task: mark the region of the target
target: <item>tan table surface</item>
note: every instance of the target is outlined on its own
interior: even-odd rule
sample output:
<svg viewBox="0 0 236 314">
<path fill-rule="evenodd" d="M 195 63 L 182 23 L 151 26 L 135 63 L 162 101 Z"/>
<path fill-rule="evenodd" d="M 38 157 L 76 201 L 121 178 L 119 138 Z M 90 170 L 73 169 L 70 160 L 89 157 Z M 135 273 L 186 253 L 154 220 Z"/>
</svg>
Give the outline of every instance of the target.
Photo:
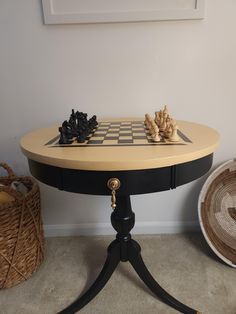
<svg viewBox="0 0 236 314">
<path fill-rule="evenodd" d="M 62 147 L 50 148 L 45 145 L 50 140 L 58 135 L 58 126 L 53 126 L 46 128 L 36 130 L 26 135 L 22 138 L 20 143 L 22 151 L 29 159 L 46 164 L 63 168 L 86 170 L 104 171 L 121 170 L 133 170 L 157 168 L 174 165 L 198 159 L 214 152 L 219 144 L 219 135 L 217 131 L 207 126 L 190 122 L 182 121 L 177 121 L 180 131 L 184 133 L 192 142 L 185 145 L 166 145 L 134 146 L 116 146 L 108 147 L 104 146 L 90 147 Z M 113 119 L 113 121 L 125 121 L 126 119 Z M 139 121 L 143 119 L 132 119 Z"/>
</svg>

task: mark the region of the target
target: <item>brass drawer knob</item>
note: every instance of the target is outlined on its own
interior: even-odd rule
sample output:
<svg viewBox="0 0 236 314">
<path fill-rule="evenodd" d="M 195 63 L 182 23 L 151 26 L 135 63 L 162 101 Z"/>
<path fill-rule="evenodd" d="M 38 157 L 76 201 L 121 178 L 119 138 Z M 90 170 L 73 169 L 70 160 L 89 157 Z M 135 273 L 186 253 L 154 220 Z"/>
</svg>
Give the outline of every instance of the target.
<svg viewBox="0 0 236 314">
<path fill-rule="evenodd" d="M 108 188 L 111 190 L 111 204 L 112 202 L 111 206 L 113 210 L 114 209 L 116 208 L 116 191 L 120 188 L 121 184 L 119 179 L 117 178 L 110 178 L 107 183 Z"/>
</svg>

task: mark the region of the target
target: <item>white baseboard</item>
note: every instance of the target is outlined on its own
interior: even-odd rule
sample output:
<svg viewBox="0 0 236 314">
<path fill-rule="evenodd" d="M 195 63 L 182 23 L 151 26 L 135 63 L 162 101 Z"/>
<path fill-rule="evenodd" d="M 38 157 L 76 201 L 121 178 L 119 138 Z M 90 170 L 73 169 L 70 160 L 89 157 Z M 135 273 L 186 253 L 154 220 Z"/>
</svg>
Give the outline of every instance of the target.
<svg viewBox="0 0 236 314">
<path fill-rule="evenodd" d="M 101 235 L 109 235 L 116 234 L 110 223 L 85 223 L 83 224 L 72 224 L 50 225 L 44 225 L 45 235 L 47 237 L 56 237 L 77 236 L 82 235 L 86 236 Z M 182 221 L 168 222 L 136 222 L 134 229 L 132 231 L 133 234 L 170 234 L 188 232 L 195 232 L 200 230 L 199 223 L 196 221 Z"/>
</svg>

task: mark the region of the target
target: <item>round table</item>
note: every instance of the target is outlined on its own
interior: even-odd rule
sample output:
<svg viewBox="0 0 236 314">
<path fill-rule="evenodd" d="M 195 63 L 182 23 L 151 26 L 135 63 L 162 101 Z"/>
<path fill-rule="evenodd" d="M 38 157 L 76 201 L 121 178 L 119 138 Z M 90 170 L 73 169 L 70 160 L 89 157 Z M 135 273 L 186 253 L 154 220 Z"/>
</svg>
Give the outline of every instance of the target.
<svg viewBox="0 0 236 314">
<path fill-rule="evenodd" d="M 78 311 L 94 298 L 105 285 L 111 276 L 120 261 L 124 262 L 129 261 L 139 276 L 155 295 L 167 304 L 183 313 L 200 313 L 177 300 L 169 294 L 157 283 L 148 270 L 143 261 L 139 244 L 131 238 L 130 232 L 135 223 L 135 215 L 131 208 L 130 195 L 149 193 L 172 189 L 196 179 L 206 173 L 212 167 L 213 153 L 219 144 L 219 134 L 213 129 L 203 125 L 184 121 L 178 121 L 181 143 L 146 143 L 137 140 L 132 143 L 126 140 L 121 143 L 115 143 L 109 139 L 105 144 L 91 145 L 58 145 L 58 126 L 54 126 L 37 130 L 24 136 L 21 141 L 21 149 L 28 159 L 29 167 L 32 175 L 42 182 L 62 190 L 79 193 L 98 195 L 112 195 L 112 202 L 113 210 L 111 216 L 111 224 L 117 232 L 116 238 L 109 246 L 107 250 L 107 258 L 103 267 L 96 280 L 84 294 L 65 309 L 59 313 L 70 314 Z M 128 123 L 136 125 L 135 121 L 140 121 L 140 119 L 122 119 L 124 133 Z M 112 122 L 116 125 L 121 119 L 105 121 L 105 125 Z"/>
</svg>

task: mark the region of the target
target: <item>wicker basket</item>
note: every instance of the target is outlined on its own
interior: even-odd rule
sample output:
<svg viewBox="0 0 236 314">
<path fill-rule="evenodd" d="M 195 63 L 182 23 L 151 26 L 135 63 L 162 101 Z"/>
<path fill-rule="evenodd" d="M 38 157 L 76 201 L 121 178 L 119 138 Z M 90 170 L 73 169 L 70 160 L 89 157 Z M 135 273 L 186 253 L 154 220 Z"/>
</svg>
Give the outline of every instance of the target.
<svg viewBox="0 0 236 314">
<path fill-rule="evenodd" d="M 36 182 L 33 178 L 24 176 L 20 177 L 15 176 L 11 168 L 6 164 L 0 162 L 0 167 L 2 167 L 8 172 L 8 176 L 4 177 L 0 177 L 0 184 L 5 185 L 0 187 L 0 191 L 6 191 L 16 199 L 14 201 L 5 203 L 0 203 L 0 288 L 9 288 L 29 278 L 38 268 L 42 262 L 44 257 L 44 239 L 40 206 L 40 193 L 39 188 Z M 24 196 L 9 187 L 9 185 L 14 181 L 19 181 L 28 187 L 29 192 Z"/>
</svg>

